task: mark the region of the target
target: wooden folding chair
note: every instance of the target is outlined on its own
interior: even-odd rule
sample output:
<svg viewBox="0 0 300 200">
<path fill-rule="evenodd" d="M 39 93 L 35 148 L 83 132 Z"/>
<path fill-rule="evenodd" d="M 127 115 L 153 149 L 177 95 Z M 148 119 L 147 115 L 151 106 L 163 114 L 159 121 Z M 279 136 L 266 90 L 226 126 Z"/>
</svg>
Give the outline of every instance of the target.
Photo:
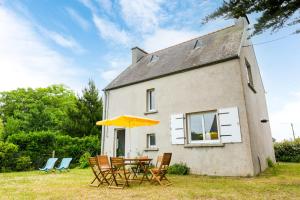
<svg viewBox="0 0 300 200">
<path fill-rule="evenodd" d="M 155 167 L 158 168 L 160 165 L 162 161 L 163 156 L 159 156 L 158 155 L 157 160 Z"/>
<path fill-rule="evenodd" d="M 111 172 L 112 178 L 109 188 L 113 188 L 122 189 L 126 186 L 130 186 L 129 185 L 128 181 L 130 173 L 129 171 L 125 169 L 125 165 L 124 158 L 118 157 L 112 157 L 110 158 L 111 168 Z M 123 183 L 121 183 L 121 179 L 125 179 L 123 181 Z M 116 179 L 118 175 L 120 179 Z"/>
<path fill-rule="evenodd" d="M 89 164 L 95 177 L 94 178 L 90 184 L 90 186 L 94 186 L 99 187 L 102 182 L 99 176 L 100 175 L 100 171 L 98 166 L 96 157 L 90 157 L 89 160 Z M 98 180 L 98 185 L 93 185 L 96 180 Z"/>
<path fill-rule="evenodd" d="M 171 183 L 167 178 L 166 176 L 167 172 L 169 166 L 171 161 L 172 153 L 164 153 L 161 159 L 161 164 L 160 162 L 158 169 L 157 167 L 149 170 L 152 175 L 151 180 L 153 182 L 157 182 L 161 185 L 162 185 L 168 186 L 166 185 L 171 185 Z M 167 184 L 163 184 L 162 181 L 162 180 L 166 180 L 168 182 Z"/>
<path fill-rule="evenodd" d="M 109 160 L 107 155 L 98 155 L 97 158 L 97 162 L 99 170 L 99 172 L 98 177 L 99 177 L 101 181 L 100 184 L 105 183 L 110 184 L 109 181 L 110 177 L 111 178 L 110 174 L 111 176 L 111 168 L 109 164 Z"/>
<path fill-rule="evenodd" d="M 133 173 L 132 172 L 133 176 L 132 179 L 137 178 L 137 176 L 141 171 L 143 169 L 142 165 L 145 165 L 150 162 L 146 161 L 139 161 L 135 166 L 131 167 L 131 169 Z M 138 156 L 140 157 L 136 157 L 139 159 L 148 159 L 148 156 Z"/>
</svg>

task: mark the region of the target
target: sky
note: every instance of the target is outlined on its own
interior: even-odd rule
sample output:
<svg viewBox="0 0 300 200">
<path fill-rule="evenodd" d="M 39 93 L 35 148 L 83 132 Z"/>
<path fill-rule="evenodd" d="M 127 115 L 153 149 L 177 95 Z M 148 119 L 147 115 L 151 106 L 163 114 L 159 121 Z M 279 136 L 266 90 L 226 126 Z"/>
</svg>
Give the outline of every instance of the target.
<svg viewBox="0 0 300 200">
<path fill-rule="evenodd" d="M 78 93 L 86 86 L 89 79 L 93 79 L 99 89 L 103 89 L 108 83 L 131 63 L 131 47 L 138 46 L 149 53 L 234 24 L 233 20 L 218 19 L 202 25 L 202 19 L 221 5 L 222 1 L 194 0 L 179 1 L 153 0 L 71 0 L 38 0 L 0 0 L 0 91 L 12 90 L 21 87 L 45 87 L 52 84 L 64 84 Z M 290 35 L 296 27 L 288 27 L 274 33 L 266 32 L 252 38 L 256 55 L 264 83 L 273 137 L 278 141 L 292 138 L 292 132 L 290 123 L 293 123 L 296 136 L 300 137 L 300 35 Z M 259 14 L 249 16 L 251 27 Z"/>
</svg>

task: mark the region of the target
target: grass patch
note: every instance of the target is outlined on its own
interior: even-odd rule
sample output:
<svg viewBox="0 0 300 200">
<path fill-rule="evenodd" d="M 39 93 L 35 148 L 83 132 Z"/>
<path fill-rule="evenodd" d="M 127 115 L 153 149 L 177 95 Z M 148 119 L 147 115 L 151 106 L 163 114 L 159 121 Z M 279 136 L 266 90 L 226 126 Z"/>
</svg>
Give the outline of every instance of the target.
<svg viewBox="0 0 300 200">
<path fill-rule="evenodd" d="M 174 185 L 167 187 L 163 187 L 146 183 L 140 185 L 134 184 L 129 188 L 123 190 L 109 189 L 103 186 L 98 188 L 92 187 L 88 185 L 92 178 L 92 173 L 90 169 L 73 169 L 67 173 L 52 173 L 46 174 L 35 171 L 28 172 L 0 173 L 0 199 L 125 199 L 215 199 L 296 199 L 300 197 L 300 164 L 292 163 L 280 163 L 270 168 L 260 175 L 256 177 L 245 178 L 237 177 L 215 177 L 191 175 L 184 176 L 170 175 L 168 176 Z"/>
</svg>

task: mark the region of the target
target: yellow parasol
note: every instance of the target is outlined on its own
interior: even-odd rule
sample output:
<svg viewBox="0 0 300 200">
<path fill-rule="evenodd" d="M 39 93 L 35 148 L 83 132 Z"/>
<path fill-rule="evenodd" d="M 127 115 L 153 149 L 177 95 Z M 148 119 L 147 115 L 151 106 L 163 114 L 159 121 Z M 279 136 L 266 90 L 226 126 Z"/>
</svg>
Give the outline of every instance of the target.
<svg viewBox="0 0 300 200">
<path fill-rule="evenodd" d="M 134 116 L 126 115 L 122 115 L 124 116 L 119 116 L 115 118 L 96 122 L 96 125 L 114 126 L 118 126 L 123 127 L 130 128 L 142 126 L 150 126 L 158 124 L 159 122 L 160 121 L 151 119 L 147 118 L 143 118 Z"/>
<path fill-rule="evenodd" d="M 155 125 L 160 123 L 160 121 L 147 118 L 138 117 L 134 116 L 126 115 L 121 115 L 123 116 L 119 116 L 112 119 L 109 119 L 96 122 L 96 125 L 113 126 L 117 126 L 129 128 L 137 127 L 142 126 L 150 126 Z M 129 147 L 129 152 L 131 152 L 131 143 L 129 139 L 129 143 L 130 149 Z M 129 130 L 129 138 L 130 136 L 130 128 Z"/>
</svg>

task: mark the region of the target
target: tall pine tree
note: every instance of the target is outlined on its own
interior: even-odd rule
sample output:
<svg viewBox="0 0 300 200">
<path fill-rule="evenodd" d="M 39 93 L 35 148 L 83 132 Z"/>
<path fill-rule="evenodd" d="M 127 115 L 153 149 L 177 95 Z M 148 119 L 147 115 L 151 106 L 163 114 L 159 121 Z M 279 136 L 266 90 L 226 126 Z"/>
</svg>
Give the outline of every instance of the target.
<svg viewBox="0 0 300 200">
<path fill-rule="evenodd" d="M 88 87 L 84 88 L 82 92 L 82 96 L 78 96 L 76 104 L 76 107 L 68 112 L 70 120 L 66 127 L 66 131 L 69 135 L 74 136 L 81 137 L 89 135 L 98 135 L 100 138 L 101 128 L 102 127 L 96 126 L 96 122 L 102 119 L 102 113 L 103 107 L 102 100 L 99 94 L 99 92 L 95 85 L 94 81 L 89 80 Z"/>
</svg>

